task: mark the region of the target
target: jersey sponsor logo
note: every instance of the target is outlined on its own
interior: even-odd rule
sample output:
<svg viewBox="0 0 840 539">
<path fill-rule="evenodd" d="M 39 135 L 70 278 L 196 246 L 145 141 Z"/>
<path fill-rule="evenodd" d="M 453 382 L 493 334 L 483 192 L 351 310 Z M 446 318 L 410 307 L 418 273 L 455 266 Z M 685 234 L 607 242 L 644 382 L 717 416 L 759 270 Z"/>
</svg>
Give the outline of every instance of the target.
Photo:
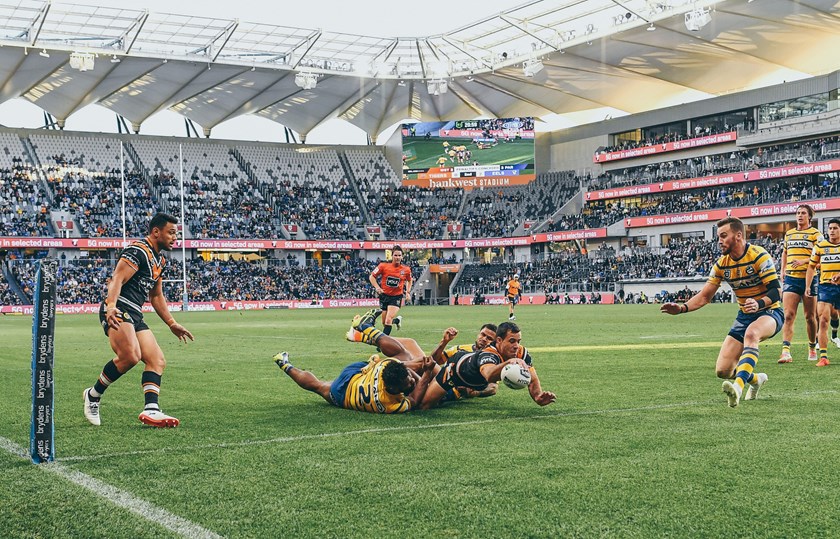
<svg viewBox="0 0 840 539">
<path fill-rule="evenodd" d="M 788 248 L 804 248 L 809 249 L 813 246 L 813 242 L 806 240 L 799 240 L 797 241 L 790 241 L 786 244 Z"/>
<path fill-rule="evenodd" d="M 732 288 L 737 289 L 744 289 L 759 286 L 761 283 L 761 279 L 754 277 L 749 279 L 743 279 L 739 281 L 729 283 Z"/>
<path fill-rule="evenodd" d="M 831 263 L 836 263 L 840 262 L 840 253 L 835 253 L 831 254 L 827 254 L 826 256 L 821 257 L 821 262 L 826 264 Z"/>
<path fill-rule="evenodd" d="M 395 276 L 387 276 L 385 282 L 386 286 L 393 287 L 397 287 L 400 283 L 400 278 Z"/>
</svg>

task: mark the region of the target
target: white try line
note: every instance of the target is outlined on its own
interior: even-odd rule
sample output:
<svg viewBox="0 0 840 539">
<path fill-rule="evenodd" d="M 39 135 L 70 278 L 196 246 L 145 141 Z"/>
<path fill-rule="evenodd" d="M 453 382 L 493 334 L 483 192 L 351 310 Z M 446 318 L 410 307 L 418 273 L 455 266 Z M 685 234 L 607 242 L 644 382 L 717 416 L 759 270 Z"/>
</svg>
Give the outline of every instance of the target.
<svg viewBox="0 0 840 539">
<path fill-rule="evenodd" d="M 133 513 L 172 532 L 188 538 L 205 539 L 221 539 L 221 536 L 201 526 L 124 491 L 78 471 L 71 469 L 59 462 L 36 465 L 41 469 L 50 472 L 83 488 L 117 506 Z M 7 438 L 0 436 L 0 448 L 20 458 L 29 459 L 29 454 L 25 449 Z"/>
</svg>

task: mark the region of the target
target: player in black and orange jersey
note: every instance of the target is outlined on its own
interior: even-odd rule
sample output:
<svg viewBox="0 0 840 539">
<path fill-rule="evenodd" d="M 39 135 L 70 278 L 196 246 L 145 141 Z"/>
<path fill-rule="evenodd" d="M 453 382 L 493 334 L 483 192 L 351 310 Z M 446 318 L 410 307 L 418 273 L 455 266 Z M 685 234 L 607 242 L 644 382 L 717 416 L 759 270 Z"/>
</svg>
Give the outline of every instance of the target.
<svg viewBox="0 0 840 539">
<path fill-rule="evenodd" d="M 767 374 L 754 372 L 759 352 L 757 344 L 778 334 L 784 322 L 784 314 L 780 305 L 780 284 L 772 258 L 762 247 L 746 243 L 743 224 L 738 218 L 728 217 L 717 222 L 718 241 L 722 254 L 713 266 L 705 286 L 684 304 L 668 303 L 661 305 L 661 312 L 676 315 L 699 309 L 710 302 L 724 280 L 732 287 L 741 308 L 720 350 L 716 365 L 716 376 L 726 379 L 721 386 L 731 407 L 738 406 L 745 385 L 749 385 L 745 400 L 754 400 L 760 388 L 767 380 Z"/>
<path fill-rule="evenodd" d="M 797 207 L 796 216 L 797 228 L 788 230 L 784 236 L 781 266 L 781 280 L 783 287 L 783 304 L 785 315 L 785 320 L 782 331 L 782 350 L 778 363 L 789 363 L 793 361 L 790 351 L 798 305 L 802 300 L 805 317 L 809 346 L 808 360 L 817 361 L 816 343 L 817 339 L 816 285 L 809 296 L 805 294 L 805 275 L 814 245 L 823 238 L 821 232 L 810 224 L 814 214 L 813 208 L 805 203 Z"/>
<path fill-rule="evenodd" d="M 430 357 L 426 356 L 413 340 L 392 338 L 372 326 L 376 319 L 375 310 L 370 310 L 365 315 L 355 317 L 351 331 L 357 331 L 365 343 L 376 346 L 386 358 L 375 355 L 368 360 L 353 363 L 344 368 L 337 378 L 331 381 L 321 381 L 314 374 L 297 368 L 292 365 L 286 352 L 282 352 L 274 356 L 273 361 L 302 388 L 320 395 L 331 404 L 343 408 L 373 413 L 402 413 L 415 409 L 422 400 L 434 375 L 435 361 Z"/>
<path fill-rule="evenodd" d="M 413 280 L 410 267 L 402 263 L 403 249 L 398 244 L 392 248 L 392 262 L 381 262 L 369 276 L 369 281 L 379 295 L 380 307 L 382 311 L 383 330 L 386 335 L 390 335 L 393 323 L 399 329 L 403 318 L 397 315 L 405 300 L 410 297 Z"/>
<path fill-rule="evenodd" d="M 515 273 L 506 285 L 506 300 L 509 306 L 509 320 L 516 320 L 514 310 L 516 305 L 521 299 L 521 283 L 519 280 L 519 274 Z"/>
<path fill-rule="evenodd" d="M 490 323 L 481 326 L 474 343 L 449 347 L 446 346 L 458 335 L 458 330 L 453 327 L 447 328 L 444 332 L 442 340 L 431 356 L 437 364 L 435 371 L 435 376 L 445 364 L 456 357 L 460 357 L 465 353 L 479 352 L 495 342 L 497 325 Z M 495 395 L 497 391 L 497 383 L 490 383 L 485 390 L 476 390 L 465 387 L 453 387 L 447 391 L 441 402 L 458 400 L 466 398 L 487 397 Z"/>
<path fill-rule="evenodd" d="M 556 401 L 556 394 L 542 390 L 539 378 L 532 364 L 532 357 L 521 344 L 521 330 L 514 322 L 504 322 L 497 327 L 494 343 L 479 351 L 462 350 L 453 355 L 442 367 L 431 384 L 422 402 L 421 407 L 427 409 L 438 405 L 450 389 L 465 388 L 476 391 L 485 391 L 491 383 L 497 383 L 501 378 L 502 368 L 508 364 L 516 364 L 530 371 L 531 381 L 528 387 L 532 399 L 540 406 L 546 406 Z"/>
<path fill-rule="evenodd" d="M 168 325 L 172 333 L 181 341 L 194 340 L 193 335 L 185 328 L 176 322 L 169 310 L 163 293 L 162 276 L 166 260 L 160 251 L 171 249 L 177 238 L 177 218 L 164 213 L 158 213 L 150 220 L 148 236 L 144 240 L 134 242 L 122 251 L 108 287 L 107 297 L 100 307 L 100 322 L 117 356 L 106 364 L 94 386 L 83 390 L 84 414 L 91 424 L 101 425 L 99 410 L 100 400 L 107 387 L 142 360 L 145 366 L 141 381 L 146 405 L 138 418 L 145 424 L 157 427 L 177 427 L 179 419 L 164 414 L 160 409 L 158 403 L 162 375 L 165 367 L 164 355 L 153 334 L 143 319 L 142 307 L 148 298 L 157 315 Z"/>
<path fill-rule="evenodd" d="M 817 265 L 820 267 L 820 280 L 818 288 L 818 298 L 817 309 L 819 321 L 819 359 L 816 366 L 822 367 L 830 364 L 827 355 L 827 346 L 828 338 L 827 331 L 832 315 L 832 309 L 840 309 L 840 219 L 834 218 L 829 220 L 827 233 L 829 237 L 819 240 L 814 247 L 805 278 L 807 288 L 814 280 Z M 810 294 L 811 290 L 806 288 L 806 293 Z"/>
</svg>

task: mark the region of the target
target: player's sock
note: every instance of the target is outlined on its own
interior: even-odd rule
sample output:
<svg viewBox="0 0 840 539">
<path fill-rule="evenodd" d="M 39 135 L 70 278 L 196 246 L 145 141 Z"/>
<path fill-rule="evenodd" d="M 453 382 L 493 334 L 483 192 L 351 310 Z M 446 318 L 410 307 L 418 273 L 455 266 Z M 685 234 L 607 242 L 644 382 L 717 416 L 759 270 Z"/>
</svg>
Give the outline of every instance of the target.
<svg viewBox="0 0 840 539">
<path fill-rule="evenodd" d="M 392 325 L 390 324 L 386 324 L 388 325 L 384 325 L 383 329 L 383 333 L 386 335 L 390 335 L 392 329 Z"/>
<path fill-rule="evenodd" d="M 791 345 L 790 341 L 783 341 L 782 344 L 782 354 L 786 353 L 786 351 L 789 355 Z"/>
<path fill-rule="evenodd" d="M 144 410 L 159 410 L 158 402 L 161 382 L 161 375 L 152 371 L 144 371 L 141 378 L 141 382 L 144 393 L 145 405 Z"/>
<path fill-rule="evenodd" d="M 813 342 L 809 342 L 809 348 L 810 350 L 814 350 L 816 348 L 817 344 L 818 343 Z"/>
<path fill-rule="evenodd" d="M 837 338 L 838 334 L 838 329 L 840 326 L 840 319 L 831 319 L 830 321 L 830 325 L 832 329 L 831 333 L 832 337 L 830 338 L 834 339 Z"/>
<path fill-rule="evenodd" d="M 827 360 L 827 348 L 820 348 L 819 350 L 820 358 L 821 362 L 823 360 Z"/>
<path fill-rule="evenodd" d="M 757 362 L 759 351 L 757 348 L 745 347 L 744 348 L 737 365 L 735 377 L 735 382 L 743 391 L 744 385 L 754 380 L 753 371 Z"/>
<path fill-rule="evenodd" d="M 384 333 L 372 326 L 369 326 L 364 329 L 358 332 L 361 337 L 361 342 L 375 346 L 378 342 L 381 337 Z M 386 326 L 386 328 L 390 328 L 390 326 Z"/>
<path fill-rule="evenodd" d="M 280 368 L 287 374 L 289 374 L 289 372 L 294 366 L 290 362 L 288 353 L 284 351 L 273 356 L 273 360 L 277 365 Z M 359 333 L 359 332 L 351 328 L 350 332 L 351 331 L 355 333 Z"/>
<path fill-rule="evenodd" d="M 104 367 L 97 381 L 89 393 L 89 399 L 92 401 L 98 401 L 107 388 L 119 378 L 122 374 L 117 369 L 112 359 Z"/>
</svg>

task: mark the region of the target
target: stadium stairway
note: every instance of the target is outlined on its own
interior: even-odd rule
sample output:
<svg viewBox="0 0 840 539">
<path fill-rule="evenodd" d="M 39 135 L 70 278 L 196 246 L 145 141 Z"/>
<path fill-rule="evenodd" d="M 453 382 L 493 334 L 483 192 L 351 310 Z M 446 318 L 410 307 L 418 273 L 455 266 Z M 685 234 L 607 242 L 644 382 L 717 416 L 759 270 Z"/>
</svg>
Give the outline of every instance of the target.
<svg viewBox="0 0 840 539">
<path fill-rule="evenodd" d="M 26 158 L 33 168 L 41 186 L 46 194 L 50 204 L 52 205 L 54 201 L 54 196 L 51 188 L 43 171 L 43 166 L 31 141 L 28 137 L 24 136 L 21 140 Z"/>
<path fill-rule="evenodd" d="M 10 290 L 17 296 L 23 305 L 31 304 L 31 300 L 26 295 L 20 285 L 15 275 L 11 270 L 8 264 L 8 261 L 4 260 L 0 265 L 0 269 L 2 269 L 2 273 L 4 278 L 9 285 Z"/>
<path fill-rule="evenodd" d="M 353 189 L 356 198 L 363 213 L 364 223 L 373 224 L 371 216 L 364 199 L 359 188 L 357 179 L 353 172 L 345 152 L 341 150 L 336 150 L 340 164 L 349 182 Z"/>
</svg>

